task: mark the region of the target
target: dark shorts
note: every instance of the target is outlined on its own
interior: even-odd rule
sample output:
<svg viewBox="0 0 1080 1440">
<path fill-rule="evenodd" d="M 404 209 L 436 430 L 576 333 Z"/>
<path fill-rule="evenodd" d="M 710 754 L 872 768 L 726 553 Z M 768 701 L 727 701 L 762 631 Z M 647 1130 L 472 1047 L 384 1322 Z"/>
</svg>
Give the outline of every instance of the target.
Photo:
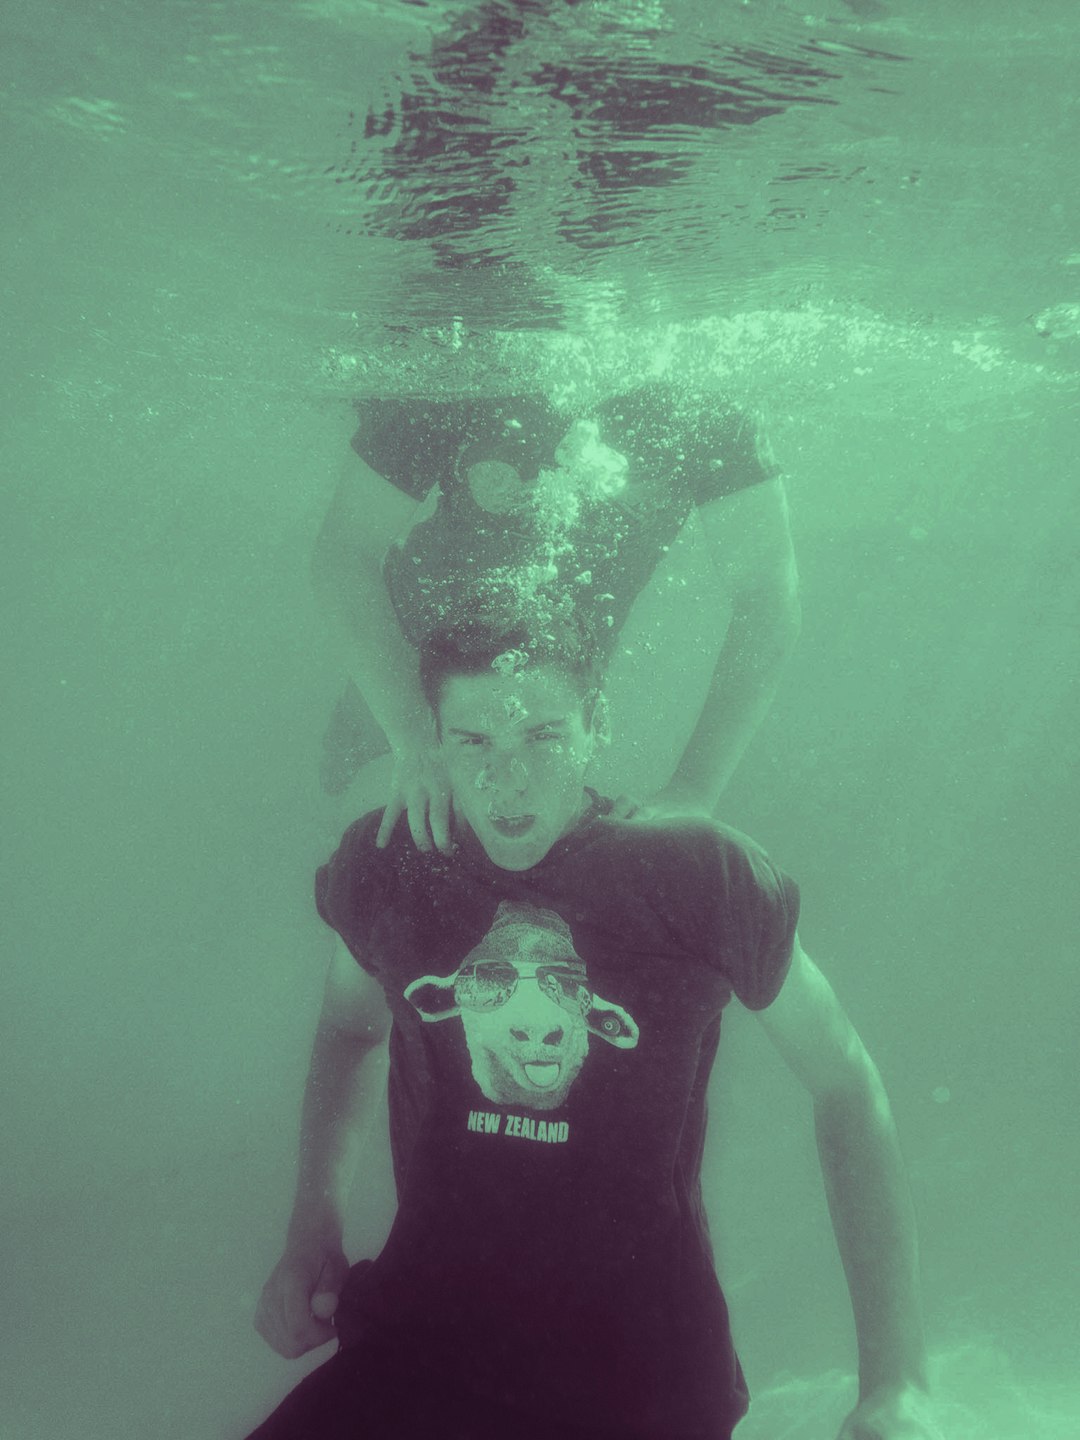
<svg viewBox="0 0 1080 1440">
<path fill-rule="evenodd" d="M 615 1432 L 600 1422 L 583 1428 L 560 1421 L 554 1427 L 550 1416 L 539 1417 L 457 1390 L 451 1378 L 430 1367 L 402 1363 L 400 1359 L 366 1348 L 340 1350 L 296 1386 L 272 1414 L 246 1440 L 638 1440 L 621 1428 Z M 693 1434 L 671 1431 L 649 1440 L 731 1440 L 731 1428 L 722 1426 Z"/>
<path fill-rule="evenodd" d="M 371 1357 L 362 1358 L 357 1351 L 343 1349 L 300 1382 L 268 1419 L 249 1435 L 248 1440 L 629 1440 L 625 1435 L 605 1428 L 569 1428 L 563 1423 L 554 1431 L 549 1420 L 537 1421 L 518 1410 L 507 1410 L 473 1397 L 453 1393 L 437 1376 L 418 1373 L 413 1366 L 407 1374 L 370 1363 Z M 729 1428 L 691 1437 L 672 1433 L 655 1440 L 731 1440 Z"/>
<path fill-rule="evenodd" d="M 340 1342 L 339 1351 L 304 1378 L 247 1440 L 730 1440 L 733 1422 L 690 1432 L 665 1426 L 662 1434 L 649 1429 L 612 1428 L 600 1417 L 578 1425 L 564 1412 L 557 1414 L 543 1402 L 546 1397 L 558 1406 L 558 1375 L 552 1375 L 546 1392 L 538 1389 L 539 1405 L 512 1404 L 492 1393 L 481 1394 L 465 1385 L 441 1345 L 410 1331 L 397 1337 L 387 1328 L 384 1301 L 370 1260 L 353 1266 L 342 1293 L 336 1318 Z"/>
</svg>

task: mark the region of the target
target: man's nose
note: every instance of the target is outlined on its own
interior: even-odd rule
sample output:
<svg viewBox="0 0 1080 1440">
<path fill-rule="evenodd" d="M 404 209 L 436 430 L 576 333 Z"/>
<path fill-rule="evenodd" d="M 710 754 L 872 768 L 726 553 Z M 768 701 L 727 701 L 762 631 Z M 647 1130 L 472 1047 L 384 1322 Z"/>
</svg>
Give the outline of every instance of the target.
<svg viewBox="0 0 1080 1440">
<path fill-rule="evenodd" d="M 517 757 L 494 757 L 485 765 L 480 777 L 481 788 L 495 788 L 510 792 L 523 793 L 528 784 L 528 772 L 524 761 Z"/>
</svg>

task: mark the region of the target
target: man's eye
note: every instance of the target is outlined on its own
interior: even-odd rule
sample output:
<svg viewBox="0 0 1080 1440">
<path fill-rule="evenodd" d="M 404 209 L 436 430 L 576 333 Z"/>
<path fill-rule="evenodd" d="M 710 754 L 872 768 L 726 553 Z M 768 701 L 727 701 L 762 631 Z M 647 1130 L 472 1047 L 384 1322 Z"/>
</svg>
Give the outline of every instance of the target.
<svg viewBox="0 0 1080 1440">
<path fill-rule="evenodd" d="M 542 731 L 535 734 L 532 739 L 542 741 L 557 741 L 561 739 L 560 733 L 556 731 Z"/>
<path fill-rule="evenodd" d="M 471 747 L 481 746 L 485 743 L 483 737 L 477 736 L 465 736 L 460 738 L 460 744 L 463 746 L 473 746 Z"/>
</svg>

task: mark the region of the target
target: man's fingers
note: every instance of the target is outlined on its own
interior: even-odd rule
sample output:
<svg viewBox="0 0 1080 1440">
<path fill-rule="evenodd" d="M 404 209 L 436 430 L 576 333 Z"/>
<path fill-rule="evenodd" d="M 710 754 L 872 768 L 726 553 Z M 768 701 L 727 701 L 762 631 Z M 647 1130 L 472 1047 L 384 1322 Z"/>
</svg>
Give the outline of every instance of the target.
<svg viewBox="0 0 1080 1440">
<path fill-rule="evenodd" d="M 387 805 L 376 837 L 376 848 L 385 848 L 389 841 L 397 821 L 405 807 L 402 799 L 398 796 L 394 796 Z"/>
<path fill-rule="evenodd" d="M 273 1347 L 288 1358 L 295 1358 L 333 1338 L 336 1332 L 327 1315 L 322 1317 L 312 1314 L 312 1302 L 302 1289 L 291 1289 L 288 1301 L 282 1308 L 279 1336 L 281 1343 Z M 336 1296 L 333 1305 L 336 1309 Z"/>
<path fill-rule="evenodd" d="M 315 1317 L 309 1313 L 293 1328 L 291 1336 L 295 1346 L 292 1359 L 336 1337 L 336 1329 L 328 1320 Z"/>
<path fill-rule="evenodd" d="M 431 834 L 437 848 L 444 853 L 452 853 L 453 847 L 450 836 L 450 827 L 449 818 L 450 812 L 449 793 L 441 787 L 432 792 L 429 798 L 429 819 Z"/>
<path fill-rule="evenodd" d="M 264 1336 L 276 1352 L 288 1359 L 296 1359 L 313 1349 L 326 1343 L 336 1337 L 336 1331 L 333 1325 L 308 1316 L 304 1321 L 290 1327 L 285 1327 L 274 1337 Z"/>
<path fill-rule="evenodd" d="M 337 1308 L 340 1284 L 336 1283 L 334 1273 L 338 1267 L 329 1259 L 322 1264 L 311 1295 L 310 1312 L 317 1319 L 325 1322 L 330 1320 Z"/>
<path fill-rule="evenodd" d="M 408 798 L 408 822 L 414 843 L 419 851 L 431 851 L 431 842 L 427 823 L 428 811 L 428 793 L 425 787 L 417 785 L 410 790 Z"/>
<path fill-rule="evenodd" d="M 256 1314 L 255 1327 L 257 1331 L 274 1351 L 286 1358 L 296 1358 L 311 1346 L 303 1344 L 302 1336 L 296 1333 L 298 1328 L 288 1323 L 283 1305 L 272 1306 L 268 1304 L 262 1304 Z"/>
</svg>

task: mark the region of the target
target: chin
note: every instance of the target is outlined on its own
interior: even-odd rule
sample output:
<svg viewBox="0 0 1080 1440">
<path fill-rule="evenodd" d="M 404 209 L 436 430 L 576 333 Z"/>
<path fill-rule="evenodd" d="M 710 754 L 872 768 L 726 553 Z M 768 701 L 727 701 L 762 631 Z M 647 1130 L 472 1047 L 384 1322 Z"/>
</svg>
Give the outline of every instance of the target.
<svg viewBox="0 0 1080 1440">
<path fill-rule="evenodd" d="M 486 849 L 489 859 L 499 868 L 509 871 L 523 871 L 531 868 L 540 862 L 547 852 L 540 852 L 532 851 L 526 855 L 518 853 L 513 854 L 495 853 L 490 849 Z"/>
<path fill-rule="evenodd" d="M 551 848 L 550 844 L 530 838 L 532 843 L 522 844 L 508 842 L 500 837 L 485 837 L 482 841 L 483 847 L 489 858 L 497 867 L 511 871 L 519 871 L 531 868 L 540 862 Z"/>
</svg>

